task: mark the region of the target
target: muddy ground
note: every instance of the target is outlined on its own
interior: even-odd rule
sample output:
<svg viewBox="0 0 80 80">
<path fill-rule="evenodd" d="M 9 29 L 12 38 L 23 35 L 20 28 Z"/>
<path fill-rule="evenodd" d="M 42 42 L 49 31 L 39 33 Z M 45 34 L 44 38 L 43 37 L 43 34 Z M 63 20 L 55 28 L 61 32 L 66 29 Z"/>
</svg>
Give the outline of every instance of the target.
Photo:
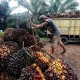
<svg viewBox="0 0 80 80">
<path fill-rule="evenodd" d="M 60 58 L 60 59 L 65 61 L 65 62 L 69 64 L 69 65 L 74 71 L 77 75 L 79 80 L 80 80 L 80 44 L 77 44 L 71 43 L 66 45 L 65 45 L 67 52 L 63 55 L 61 55 L 62 49 L 59 45 L 57 48 L 58 49 L 56 49 L 54 54 L 53 54 L 55 58 Z M 45 47 L 45 49 L 51 51 L 50 44 L 49 42 L 46 42 Z"/>
</svg>

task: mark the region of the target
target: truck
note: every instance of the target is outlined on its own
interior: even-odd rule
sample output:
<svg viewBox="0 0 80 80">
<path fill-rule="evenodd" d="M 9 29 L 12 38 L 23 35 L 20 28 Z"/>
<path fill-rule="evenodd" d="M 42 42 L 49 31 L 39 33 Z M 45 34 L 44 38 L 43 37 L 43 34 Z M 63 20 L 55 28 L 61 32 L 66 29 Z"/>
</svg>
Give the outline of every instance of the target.
<svg viewBox="0 0 80 80">
<path fill-rule="evenodd" d="M 64 44 L 67 44 L 69 42 L 80 42 L 80 18 L 53 18 L 53 20 L 57 26 L 61 29 L 61 39 Z"/>
</svg>

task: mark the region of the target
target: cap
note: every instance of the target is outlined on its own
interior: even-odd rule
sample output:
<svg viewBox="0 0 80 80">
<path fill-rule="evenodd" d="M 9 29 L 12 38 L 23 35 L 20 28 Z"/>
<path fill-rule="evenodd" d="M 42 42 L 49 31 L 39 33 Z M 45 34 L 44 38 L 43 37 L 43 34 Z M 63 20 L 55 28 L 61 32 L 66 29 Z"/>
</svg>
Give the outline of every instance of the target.
<svg viewBox="0 0 80 80">
<path fill-rule="evenodd" d="M 41 15 L 39 18 L 39 19 L 46 18 L 48 18 L 44 15 Z"/>
</svg>

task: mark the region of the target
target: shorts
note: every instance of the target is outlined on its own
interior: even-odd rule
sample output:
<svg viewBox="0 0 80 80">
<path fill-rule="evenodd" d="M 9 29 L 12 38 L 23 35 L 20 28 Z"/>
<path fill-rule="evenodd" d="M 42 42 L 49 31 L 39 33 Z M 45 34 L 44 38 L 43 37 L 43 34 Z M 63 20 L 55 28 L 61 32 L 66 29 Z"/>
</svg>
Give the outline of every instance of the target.
<svg viewBox="0 0 80 80">
<path fill-rule="evenodd" d="M 60 41 L 61 43 L 61 38 L 59 34 L 58 36 L 54 36 L 52 37 L 52 41 L 51 42 L 54 47 L 57 47 L 55 46 L 59 45 Z"/>
</svg>

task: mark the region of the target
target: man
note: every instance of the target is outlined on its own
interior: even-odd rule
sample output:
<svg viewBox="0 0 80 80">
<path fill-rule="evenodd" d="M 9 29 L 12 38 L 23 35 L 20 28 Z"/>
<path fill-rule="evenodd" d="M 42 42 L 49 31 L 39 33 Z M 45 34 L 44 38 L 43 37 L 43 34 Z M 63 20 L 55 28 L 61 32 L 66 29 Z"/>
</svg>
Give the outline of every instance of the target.
<svg viewBox="0 0 80 80">
<path fill-rule="evenodd" d="M 31 26 L 33 26 L 33 29 L 38 28 L 40 28 L 47 27 L 47 28 L 53 35 L 52 40 L 52 44 L 51 49 L 52 47 L 52 53 L 54 53 L 54 51 L 58 44 L 63 48 L 63 50 L 61 54 L 65 53 L 66 51 L 66 50 L 62 42 L 61 41 L 60 34 L 61 34 L 60 30 L 56 24 L 54 23 L 52 19 L 45 16 L 46 15 L 41 15 L 40 18 L 40 20 L 44 23 L 37 25 L 31 22 Z"/>
</svg>

